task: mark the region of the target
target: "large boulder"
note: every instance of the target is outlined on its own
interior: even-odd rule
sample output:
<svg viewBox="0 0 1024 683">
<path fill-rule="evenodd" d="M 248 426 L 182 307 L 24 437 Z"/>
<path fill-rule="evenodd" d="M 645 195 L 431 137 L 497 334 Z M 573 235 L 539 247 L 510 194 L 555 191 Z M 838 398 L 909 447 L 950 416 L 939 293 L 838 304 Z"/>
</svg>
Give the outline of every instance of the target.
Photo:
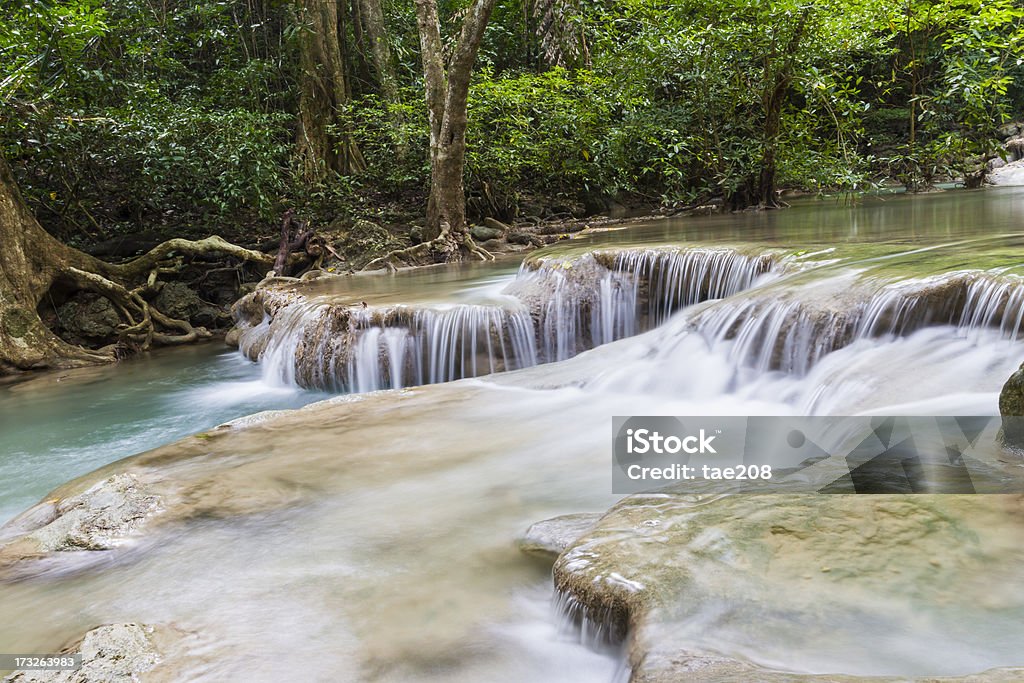
<svg viewBox="0 0 1024 683">
<path fill-rule="evenodd" d="M 172 318 L 188 321 L 194 325 L 209 328 L 218 327 L 220 322 L 227 319 L 227 314 L 222 310 L 203 301 L 194 290 L 180 282 L 165 282 L 152 303 L 161 311 Z"/>
<path fill-rule="evenodd" d="M 991 171 L 987 176 L 987 181 L 993 185 L 1006 186 L 1017 186 L 1024 185 L 1024 160 L 1019 161 L 1014 161 Z"/>
<path fill-rule="evenodd" d="M 81 293 L 66 302 L 57 309 L 58 326 L 63 337 L 76 343 L 93 346 L 113 341 L 117 335 L 117 327 L 121 322 L 118 312 L 108 299 L 99 295 L 88 293 Z"/>
<path fill-rule="evenodd" d="M 1004 416 L 1024 416 L 1024 363 L 1008 379 L 1002 388 L 999 398 L 999 404 L 1000 414 Z"/>
</svg>

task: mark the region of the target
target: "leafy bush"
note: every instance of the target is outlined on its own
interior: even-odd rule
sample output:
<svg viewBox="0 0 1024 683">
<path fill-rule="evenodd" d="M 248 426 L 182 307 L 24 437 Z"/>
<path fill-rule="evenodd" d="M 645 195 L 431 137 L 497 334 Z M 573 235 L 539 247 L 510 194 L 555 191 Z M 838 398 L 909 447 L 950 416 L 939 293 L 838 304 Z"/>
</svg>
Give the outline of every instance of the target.
<svg viewBox="0 0 1024 683">
<path fill-rule="evenodd" d="M 497 77 L 488 69 L 480 73 L 470 92 L 467 173 L 470 186 L 487 186 L 493 192 L 514 196 L 518 191 L 526 190 L 543 194 L 601 192 L 610 190 L 610 171 L 616 161 L 609 156 L 607 141 L 612 123 L 612 111 L 607 84 L 589 71 L 581 71 L 571 74 L 560 67 L 540 73 L 521 73 Z"/>
</svg>

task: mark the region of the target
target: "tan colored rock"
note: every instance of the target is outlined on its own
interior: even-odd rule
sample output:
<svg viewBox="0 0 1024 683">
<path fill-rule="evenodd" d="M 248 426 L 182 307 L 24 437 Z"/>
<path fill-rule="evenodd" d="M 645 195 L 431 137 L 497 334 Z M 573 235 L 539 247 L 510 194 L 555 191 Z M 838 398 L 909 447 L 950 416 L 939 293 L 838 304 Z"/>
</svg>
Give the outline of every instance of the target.
<svg viewBox="0 0 1024 683">
<path fill-rule="evenodd" d="M 942 642 L 912 644 L 911 635 L 933 609 L 938 620 L 957 613 L 967 622 L 1024 611 L 1024 578 L 1018 569 L 1024 556 L 1024 500 L 1022 496 L 683 495 L 665 494 L 632 495 L 614 508 L 560 557 L 554 567 L 556 589 L 592 624 L 590 630 L 629 634 L 628 647 L 634 682 L 701 681 L 803 681 L 908 680 L 848 669 L 845 675 L 820 676 L 777 673 L 776 669 L 813 661 L 825 662 L 841 673 L 850 662 L 837 661 L 836 652 L 885 652 L 887 638 L 898 638 L 899 648 L 942 651 Z M 994 681 L 1019 680 L 1021 669 L 1007 668 L 947 680 Z M 778 667 L 760 668 L 747 654 L 751 646 L 764 658 L 780 662 Z M 972 647 L 950 636 L 948 647 Z"/>
<path fill-rule="evenodd" d="M 534 523 L 517 542 L 519 549 L 526 554 L 554 560 L 597 522 L 601 518 L 601 513 L 579 513 L 566 515 Z"/>
<path fill-rule="evenodd" d="M 89 631 L 77 642 L 65 649 L 65 653 L 82 653 L 82 667 L 77 670 L 28 670 L 18 671 L 3 679 L 5 683 L 125 683 L 140 681 L 162 681 L 175 679 L 170 672 L 157 669 L 163 661 L 173 659 L 166 654 L 184 634 L 170 627 L 127 623 L 102 625 Z"/>
<path fill-rule="evenodd" d="M 28 558 L 55 552 L 109 550 L 124 543 L 144 526 L 149 517 L 160 509 L 160 498 L 140 483 L 134 474 L 121 473 L 99 481 L 83 492 L 63 497 L 56 497 L 43 501 L 0 528 L 0 570 Z"/>
</svg>

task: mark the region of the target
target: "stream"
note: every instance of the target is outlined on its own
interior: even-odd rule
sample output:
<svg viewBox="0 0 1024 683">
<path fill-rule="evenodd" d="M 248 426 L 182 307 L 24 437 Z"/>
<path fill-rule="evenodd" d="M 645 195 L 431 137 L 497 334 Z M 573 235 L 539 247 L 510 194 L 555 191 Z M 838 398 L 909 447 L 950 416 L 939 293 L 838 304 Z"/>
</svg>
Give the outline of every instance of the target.
<svg viewBox="0 0 1024 683">
<path fill-rule="evenodd" d="M 406 274 L 313 281 L 272 316 L 255 307 L 241 335 L 241 352 L 214 345 L 169 351 L 110 367 L 54 373 L 0 386 L 0 522 L 7 521 L 64 482 L 136 453 L 160 449 L 120 464 L 162 497 L 169 521 L 94 559 L 40 562 L 27 578 L 0 585 L 0 652 L 52 652 L 100 623 L 133 622 L 172 625 L 181 635 L 165 675 L 177 680 L 622 681 L 631 675 L 624 649 L 590 643 L 553 603 L 550 565 L 519 553 L 514 542 L 535 521 L 569 513 L 606 511 L 622 498 L 611 493 L 610 426 L 614 415 L 995 415 L 1001 385 L 1024 359 L 1024 189 L 864 199 L 858 206 L 807 200 L 786 211 L 663 220 L 563 242 L 516 262 L 429 269 Z M 805 602 L 821 593 L 821 610 L 777 603 L 787 575 L 771 568 L 751 598 L 702 555 L 700 590 L 665 606 L 645 642 L 687 646 L 773 671 L 854 676 L 957 676 L 1024 663 L 1024 529 L 1018 516 L 969 507 L 957 512 L 985 523 L 972 538 L 982 565 L 962 563 L 955 544 L 930 544 L 925 564 L 964 569 L 907 584 L 807 583 Z M 742 547 L 741 520 L 758 495 L 708 502 L 708 526 Z M 898 542 L 842 549 L 899 572 Z M 303 407 L 299 411 L 212 429 L 255 412 Z M 658 544 L 642 551 L 674 563 L 673 549 Z M 803 548 L 793 547 L 786 566 L 796 573 Z M 981 599 L 982 587 L 995 584 L 998 594 Z M 207 437 L 173 443 L 199 431 Z"/>
</svg>

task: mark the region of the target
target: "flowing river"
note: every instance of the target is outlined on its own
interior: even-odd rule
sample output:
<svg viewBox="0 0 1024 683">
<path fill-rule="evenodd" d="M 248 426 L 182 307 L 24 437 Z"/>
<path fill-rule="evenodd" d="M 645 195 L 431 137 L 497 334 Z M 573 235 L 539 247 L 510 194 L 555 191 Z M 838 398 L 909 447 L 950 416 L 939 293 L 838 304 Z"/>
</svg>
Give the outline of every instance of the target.
<svg viewBox="0 0 1024 683">
<path fill-rule="evenodd" d="M 806 201 L 787 211 L 658 221 L 564 242 L 517 262 L 311 282 L 257 300 L 241 318 L 241 353 L 208 346 L 170 352 L 113 367 L 48 375 L 0 387 L 0 520 L 7 520 L 63 482 L 137 452 L 154 449 L 59 489 L 54 498 L 73 497 L 107 477 L 128 473 L 149 496 L 151 523 L 104 549 L 52 552 L 23 561 L 0 589 L 0 652 L 53 652 L 101 623 L 157 624 L 173 633 L 153 680 L 614 681 L 654 671 L 681 651 L 752 668 L 734 680 L 768 680 L 766 672 L 860 676 L 958 676 L 1024 663 L 1024 519 L 1016 496 L 832 496 L 719 496 L 621 500 L 611 493 L 610 426 L 614 415 L 995 415 L 1001 385 L 1024 359 L 1024 190 L 1004 189 L 866 200 L 858 206 Z M 552 588 L 550 564 L 520 553 L 515 542 L 533 522 L 570 513 L 603 513 L 614 505 L 585 549 L 591 562 L 615 561 L 618 589 L 650 592 L 651 608 L 626 644 L 603 645 L 587 633 L 609 627 L 598 613 L 575 614 Z M 242 418 L 250 413 L 296 407 L 327 398 L 301 410 Z M 815 519 L 814 534 L 795 530 L 805 519 Z"/>
</svg>

